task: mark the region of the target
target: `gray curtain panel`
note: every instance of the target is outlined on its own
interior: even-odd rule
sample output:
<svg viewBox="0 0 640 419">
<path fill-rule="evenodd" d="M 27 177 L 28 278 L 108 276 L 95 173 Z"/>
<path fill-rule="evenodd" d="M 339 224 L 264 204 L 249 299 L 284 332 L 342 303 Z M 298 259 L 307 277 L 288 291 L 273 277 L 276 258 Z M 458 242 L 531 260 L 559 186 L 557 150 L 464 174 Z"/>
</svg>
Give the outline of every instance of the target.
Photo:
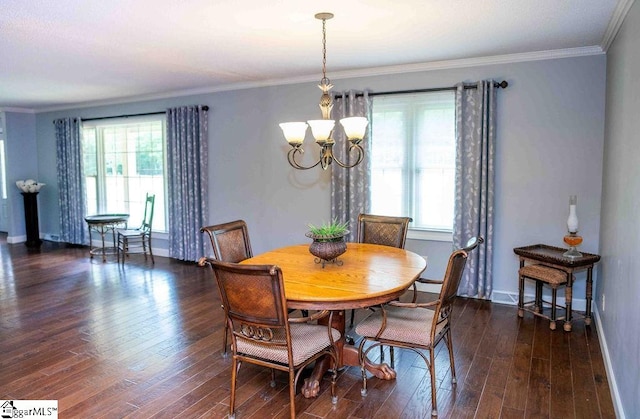
<svg viewBox="0 0 640 419">
<path fill-rule="evenodd" d="M 81 127 L 81 122 L 79 118 L 54 119 L 56 143 L 57 179 L 59 191 L 59 200 L 60 216 L 59 220 L 61 241 L 72 244 L 83 245 L 88 243 L 88 229 L 84 220 L 86 213 L 86 196 L 83 172 L 83 157 L 80 131 Z"/>
<path fill-rule="evenodd" d="M 359 214 L 368 212 L 370 208 L 370 196 L 369 192 L 370 176 L 370 160 L 366 153 L 371 149 L 371 123 L 369 123 L 366 136 L 361 144 L 365 151 L 364 160 L 356 167 L 349 169 L 343 168 L 332 162 L 331 191 L 331 217 L 341 222 L 349 222 L 350 234 L 347 241 L 356 241 L 357 219 Z M 336 125 L 339 125 L 339 119 L 354 116 L 365 116 L 371 122 L 372 102 L 367 92 L 348 91 L 343 93 L 336 99 L 333 110 L 333 118 L 337 120 Z M 341 126 L 335 128 L 333 137 L 335 141 L 334 153 L 340 161 L 351 165 L 356 159 L 356 153 L 347 153 L 350 145 Z"/>
<path fill-rule="evenodd" d="M 169 223 L 169 256 L 180 260 L 191 261 L 196 261 L 204 255 L 202 235 L 198 230 L 203 226 L 208 213 L 208 124 L 207 119 L 208 111 L 202 106 L 187 106 L 168 109 L 166 113 L 167 117 L 167 144 Z"/>
<path fill-rule="evenodd" d="M 484 299 L 490 299 L 492 291 L 492 258 L 494 203 L 494 174 L 496 103 L 496 89 L 492 80 L 477 82 L 477 88 L 465 88 L 462 83 L 456 85 L 456 161 L 453 242 L 454 248 L 462 247 L 470 237 L 481 235 L 486 241 L 472 252 L 467 262 L 464 275 L 458 291 L 459 295 Z"/>
</svg>

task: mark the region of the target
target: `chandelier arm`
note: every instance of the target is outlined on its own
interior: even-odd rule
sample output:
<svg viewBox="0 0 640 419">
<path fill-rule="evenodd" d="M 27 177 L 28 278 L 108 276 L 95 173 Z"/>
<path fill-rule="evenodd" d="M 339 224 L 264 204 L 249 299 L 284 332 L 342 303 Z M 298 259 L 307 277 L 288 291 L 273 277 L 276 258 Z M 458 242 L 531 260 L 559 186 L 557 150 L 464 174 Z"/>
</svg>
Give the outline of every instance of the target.
<svg viewBox="0 0 640 419">
<path fill-rule="evenodd" d="M 333 160 L 340 166 L 344 168 L 349 169 L 354 167 L 361 163 L 364 157 L 364 151 L 362 147 L 358 144 L 352 143 L 348 150 L 349 155 L 354 148 L 357 152 L 357 158 L 356 162 L 350 165 L 347 164 L 339 160 L 337 156 L 333 154 Z"/>
<path fill-rule="evenodd" d="M 297 169 L 304 170 L 312 169 L 320 164 L 322 160 L 322 156 L 316 163 L 310 166 L 303 166 L 298 163 L 295 158 L 296 154 L 302 155 L 305 151 L 300 147 L 294 147 L 289 150 L 287 155 L 288 161 L 291 166 Z"/>
</svg>

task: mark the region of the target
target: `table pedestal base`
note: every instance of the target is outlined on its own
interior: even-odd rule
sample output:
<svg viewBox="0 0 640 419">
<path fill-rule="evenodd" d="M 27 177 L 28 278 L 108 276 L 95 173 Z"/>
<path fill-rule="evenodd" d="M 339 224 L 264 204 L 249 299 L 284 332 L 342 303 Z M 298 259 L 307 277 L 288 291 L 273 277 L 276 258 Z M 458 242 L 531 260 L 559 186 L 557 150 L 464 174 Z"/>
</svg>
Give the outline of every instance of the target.
<svg viewBox="0 0 640 419">
<path fill-rule="evenodd" d="M 334 311 L 332 325 L 332 327 L 342 332 L 341 340 L 336 342 L 336 347 L 338 354 L 338 369 L 349 366 L 355 366 L 360 367 L 360 362 L 358 349 L 356 346 L 346 343 L 345 326 L 345 311 Z M 327 370 L 331 368 L 331 357 L 324 357 L 317 361 L 311 374 L 304 382 L 302 389 L 302 393 L 306 399 L 318 396 L 320 386 L 320 382 Z M 377 364 L 365 359 L 365 369 L 370 373 L 380 379 L 391 380 L 396 378 L 396 372 L 387 363 Z M 329 316 L 318 321 L 319 324 L 327 324 Z"/>
</svg>

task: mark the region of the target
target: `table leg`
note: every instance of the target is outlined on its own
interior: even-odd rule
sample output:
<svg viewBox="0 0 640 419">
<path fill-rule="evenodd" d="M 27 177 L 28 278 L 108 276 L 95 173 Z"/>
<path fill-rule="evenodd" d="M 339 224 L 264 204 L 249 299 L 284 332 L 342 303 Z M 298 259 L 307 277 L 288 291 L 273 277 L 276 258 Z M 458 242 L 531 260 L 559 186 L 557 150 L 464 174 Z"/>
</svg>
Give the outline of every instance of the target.
<svg viewBox="0 0 640 419">
<path fill-rule="evenodd" d="M 358 350 L 356 346 L 346 343 L 345 322 L 345 310 L 334 311 L 332 319 L 332 327 L 340 331 L 341 335 L 340 340 L 336 342 L 336 348 L 338 356 L 338 369 L 346 366 L 360 366 L 360 362 Z M 328 356 L 317 361 L 309 378 L 305 379 L 302 389 L 302 393 L 305 398 L 317 397 L 320 387 L 319 383 L 326 372 L 331 366 L 331 360 Z M 388 364 L 374 364 L 367 360 L 365 362 L 365 369 L 378 378 L 389 380 L 396 378 L 396 373 Z M 319 324 L 327 324 L 329 316 L 318 321 Z"/>
<path fill-rule="evenodd" d="M 585 325 L 591 325 L 592 315 L 591 317 L 592 294 L 592 285 L 593 281 L 592 276 L 592 267 L 589 267 L 587 271 L 586 290 L 586 302 L 585 321 Z"/>
<path fill-rule="evenodd" d="M 524 276 L 523 276 L 519 274 L 519 286 L 518 309 L 518 317 L 522 318 L 523 316 L 524 318 L 524 289 L 525 283 Z M 524 267 L 524 260 L 520 259 L 520 268 Z"/>
<path fill-rule="evenodd" d="M 105 230 L 104 226 L 101 226 L 101 230 L 100 231 L 101 235 L 102 247 L 102 258 L 103 262 L 106 262 L 105 243 Z"/>
<path fill-rule="evenodd" d="M 90 259 L 93 259 L 93 249 L 92 230 L 93 230 L 90 224 L 88 227 L 90 243 L 89 250 L 90 248 Z"/>
<path fill-rule="evenodd" d="M 567 273 L 567 283 L 565 289 L 565 294 L 566 316 L 564 326 L 564 330 L 568 332 L 572 331 L 572 326 L 571 322 L 572 318 L 572 293 L 573 273 Z"/>
</svg>

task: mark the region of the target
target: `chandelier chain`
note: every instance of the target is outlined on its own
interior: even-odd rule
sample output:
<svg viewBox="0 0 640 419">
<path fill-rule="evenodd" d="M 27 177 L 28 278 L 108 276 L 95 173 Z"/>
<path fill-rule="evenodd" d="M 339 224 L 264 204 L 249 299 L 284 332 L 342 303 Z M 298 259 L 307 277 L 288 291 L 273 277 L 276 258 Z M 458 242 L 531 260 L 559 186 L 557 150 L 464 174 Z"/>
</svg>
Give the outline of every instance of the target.
<svg viewBox="0 0 640 419">
<path fill-rule="evenodd" d="M 322 52 L 323 56 L 322 65 L 322 70 L 323 76 L 322 81 L 327 81 L 328 83 L 328 80 L 326 76 L 326 19 L 322 19 L 322 25 L 323 45 Z"/>
</svg>

